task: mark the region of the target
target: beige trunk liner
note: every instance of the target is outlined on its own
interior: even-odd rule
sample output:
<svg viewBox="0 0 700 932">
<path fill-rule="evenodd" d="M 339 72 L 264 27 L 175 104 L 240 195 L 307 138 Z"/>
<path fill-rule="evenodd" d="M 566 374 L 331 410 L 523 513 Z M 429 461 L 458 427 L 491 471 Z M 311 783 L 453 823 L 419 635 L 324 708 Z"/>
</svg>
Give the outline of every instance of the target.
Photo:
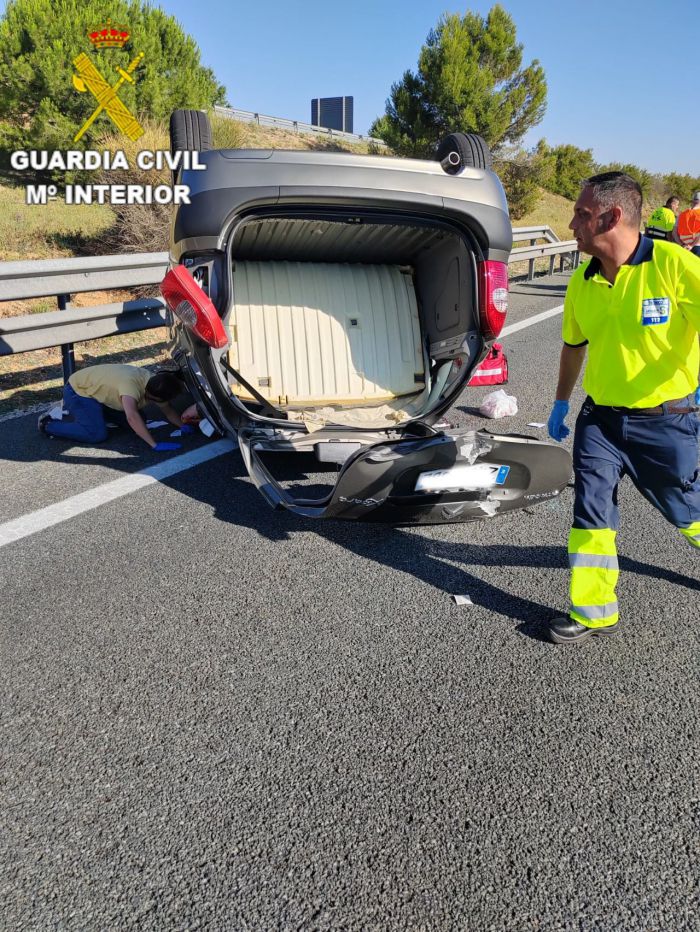
<svg viewBox="0 0 700 932">
<path fill-rule="evenodd" d="M 411 276 L 396 266 L 359 264 L 237 261 L 234 265 L 234 302 L 228 324 L 231 343 L 228 362 L 268 400 L 287 411 L 290 418 L 319 427 L 328 422 L 349 425 L 395 424 L 415 414 L 425 391 L 425 371 L 417 304 Z M 242 386 L 234 387 L 243 402 L 253 400 Z"/>
</svg>

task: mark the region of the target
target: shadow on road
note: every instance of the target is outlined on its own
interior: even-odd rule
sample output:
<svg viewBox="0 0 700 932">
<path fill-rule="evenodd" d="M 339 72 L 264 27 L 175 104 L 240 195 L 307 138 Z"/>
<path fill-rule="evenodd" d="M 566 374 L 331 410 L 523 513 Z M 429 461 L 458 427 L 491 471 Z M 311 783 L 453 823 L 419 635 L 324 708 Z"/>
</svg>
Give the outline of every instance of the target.
<svg viewBox="0 0 700 932">
<path fill-rule="evenodd" d="M 553 608 L 484 580 L 468 570 L 472 567 L 529 567 L 534 573 L 567 568 L 565 541 L 526 547 L 502 544 L 469 544 L 466 524 L 463 542 L 437 540 L 411 530 L 357 522 L 317 521 L 302 519 L 285 510 L 273 511 L 265 503 L 248 478 L 240 455 L 235 452 L 221 456 L 201 467 L 176 474 L 163 482 L 166 486 L 210 507 L 215 517 L 222 522 L 249 528 L 269 541 L 288 541 L 297 533 L 313 533 L 361 558 L 402 573 L 406 573 L 447 594 L 468 593 L 473 603 L 517 621 L 517 631 L 540 641 L 544 624 L 565 606 Z M 118 455 L 100 455 L 98 450 L 87 448 L 84 456 L 76 452 L 79 447 L 41 437 L 31 428 L 31 444 L 1 442 L 0 458 L 24 462 L 68 462 L 72 465 L 101 466 L 118 473 L 134 473 L 164 459 L 144 449 L 143 443 L 128 430 L 115 431 L 108 449 L 118 451 Z M 326 492 L 335 479 L 335 467 L 323 468 L 312 456 L 277 456 L 276 475 L 311 497 Z M 700 581 L 672 571 L 620 556 L 620 569 L 678 585 L 700 592 Z M 198 437 L 183 445 L 183 452 L 208 443 Z"/>
<path fill-rule="evenodd" d="M 473 603 L 519 622 L 516 628 L 522 635 L 543 641 L 543 627 L 550 618 L 560 613 L 565 606 L 550 607 L 482 579 L 469 571 L 469 567 L 529 567 L 534 572 L 567 569 L 566 541 L 551 545 L 519 546 L 504 544 L 474 544 L 433 539 L 402 528 L 358 522 L 304 520 L 285 510 L 274 511 L 265 504 L 247 476 L 241 457 L 234 453 L 219 460 L 220 481 L 199 482 L 191 473 L 180 474 L 166 483 L 210 506 L 216 518 L 223 522 L 249 528 L 270 541 L 288 541 L 297 533 L 312 533 L 362 558 L 414 577 L 447 594 L 468 593 Z M 672 571 L 620 556 L 620 569 L 700 591 L 700 581 Z M 300 458 L 312 465 L 308 477 L 312 484 L 303 486 L 307 495 L 328 485 L 315 482 L 322 470 L 312 457 L 277 455 L 289 463 L 274 470 L 278 476 L 292 482 L 300 478 Z M 468 525 L 462 525 L 468 538 Z"/>
</svg>

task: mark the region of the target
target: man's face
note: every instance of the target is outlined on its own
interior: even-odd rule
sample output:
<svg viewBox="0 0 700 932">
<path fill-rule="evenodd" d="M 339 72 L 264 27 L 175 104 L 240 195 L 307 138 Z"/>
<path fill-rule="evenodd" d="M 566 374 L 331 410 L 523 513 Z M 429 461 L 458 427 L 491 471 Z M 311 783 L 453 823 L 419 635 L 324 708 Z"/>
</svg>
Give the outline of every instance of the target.
<svg viewBox="0 0 700 932">
<path fill-rule="evenodd" d="M 674 214 L 678 215 L 680 206 L 680 202 L 678 198 L 674 198 L 670 204 L 670 208 Z"/>
<path fill-rule="evenodd" d="M 580 250 L 594 256 L 598 254 L 597 244 L 600 244 L 602 237 L 606 237 L 610 226 L 610 211 L 603 211 L 596 202 L 590 187 L 584 187 L 574 206 L 574 215 L 569 227 L 573 232 Z"/>
</svg>

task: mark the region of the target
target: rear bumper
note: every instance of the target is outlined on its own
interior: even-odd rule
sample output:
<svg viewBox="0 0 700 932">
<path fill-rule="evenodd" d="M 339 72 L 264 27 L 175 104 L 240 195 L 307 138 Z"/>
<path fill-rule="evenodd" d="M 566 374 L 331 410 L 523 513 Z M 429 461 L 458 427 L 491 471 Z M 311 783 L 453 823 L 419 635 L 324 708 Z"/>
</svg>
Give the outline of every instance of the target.
<svg viewBox="0 0 700 932">
<path fill-rule="evenodd" d="M 247 469 L 258 490 L 274 509 L 285 508 L 302 517 L 368 521 L 404 525 L 464 522 L 488 518 L 555 498 L 565 488 L 571 475 L 572 465 L 570 454 L 560 446 L 525 437 L 493 435 L 483 431 L 453 430 L 448 433 L 376 443 L 362 448 L 347 459 L 329 496 L 314 500 L 292 497 L 275 479 L 258 455 L 267 445 L 264 438 L 253 429 L 244 429 L 239 432 L 240 449 Z"/>
</svg>

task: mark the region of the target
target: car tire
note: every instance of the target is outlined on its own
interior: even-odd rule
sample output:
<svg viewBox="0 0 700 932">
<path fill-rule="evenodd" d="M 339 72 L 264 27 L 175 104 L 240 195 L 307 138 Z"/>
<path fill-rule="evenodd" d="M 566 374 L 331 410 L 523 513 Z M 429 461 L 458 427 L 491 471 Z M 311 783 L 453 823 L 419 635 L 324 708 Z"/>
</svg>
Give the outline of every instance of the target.
<svg viewBox="0 0 700 932">
<path fill-rule="evenodd" d="M 445 171 L 450 174 L 459 174 L 466 166 L 484 170 L 492 169 L 493 164 L 490 150 L 485 141 L 479 134 L 451 133 L 440 142 L 436 155 L 437 160 L 441 162 Z M 459 158 L 459 162 L 450 163 L 446 161 L 452 153 L 456 153 Z"/>
<path fill-rule="evenodd" d="M 209 151 L 212 147 L 212 133 L 210 120 L 204 111 L 179 109 L 171 114 L 169 127 L 171 155 L 181 151 Z M 173 171 L 173 183 L 177 180 L 178 171 Z"/>
<path fill-rule="evenodd" d="M 209 151 L 212 147 L 212 134 L 210 122 L 206 113 L 198 110 L 175 110 L 170 116 L 170 141 L 171 153 L 179 151 Z"/>
</svg>

